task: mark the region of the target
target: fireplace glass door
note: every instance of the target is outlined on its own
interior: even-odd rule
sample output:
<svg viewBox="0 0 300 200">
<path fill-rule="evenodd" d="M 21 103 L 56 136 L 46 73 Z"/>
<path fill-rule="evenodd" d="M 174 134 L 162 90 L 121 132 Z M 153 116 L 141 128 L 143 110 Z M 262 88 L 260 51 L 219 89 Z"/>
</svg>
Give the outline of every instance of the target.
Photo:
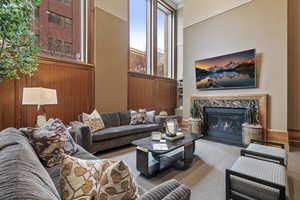
<svg viewBox="0 0 300 200">
<path fill-rule="evenodd" d="M 242 125 L 245 121 L 245 116 L 246 108 L 217 108 L 205 107 L 204 110 L 204 132 L 207 139 L 209 139 L 220 142 L 237 145 L 242 145 Z"/>
</svg>

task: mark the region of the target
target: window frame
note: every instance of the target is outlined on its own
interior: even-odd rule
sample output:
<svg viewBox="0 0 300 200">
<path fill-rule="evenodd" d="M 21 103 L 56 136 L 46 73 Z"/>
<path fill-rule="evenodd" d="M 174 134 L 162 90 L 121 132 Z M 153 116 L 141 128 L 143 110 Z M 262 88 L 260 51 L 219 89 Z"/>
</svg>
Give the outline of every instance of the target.
<svg viewBox="0 0 300 200">
<path fill-rule="evenodd" d="M 94 31 L 95 27 L 94 22 L 95 11 L 94 4 L 94 0 L 84 0 L 85 4 L 86 4 L 85 8 L 86 12 L 85 17 L 85 24 L 84 22 L 85 29 L 85 33 L 86 31 L 84 42 L 86 43 L 86 47 L 85 52 L 86 50 L 86 55 L 84 55 L 85 59 L 85 61 L 79 61 L 66 58 L 61 58 L 49 55 L 44 55 L 38 54 L 38 59 L 43 60 L 51 60 L 59 62 L 77 63 L 78 64 L 90 66 L 94 66 L 95 63 L 94 58 Z M 63 27 L 64 25 L 64 19 L 63 21 Z M 64 4 L 64 0 L 62 3 Z M 73 27 L 73 23 L 72 21 L 72 25 Z"/>
<path fill-rule="evenodd" d="M 146 76 L 150 76 L 157 77 L 165 79 L 177 79 L 177 10 L 170 5 L 164 0 L 150 0 L 150 13 L 148 17 L 149 19 L 147 27 L 149 27 L 150 31 L 147 30 L 147 35 L 149 35 L 149 41 L 147 41 L 147 48 L 147 56 L 150 56 L 150 58 L 147 58 L 147 65 L 150 64 L 150 66 L 147 66 L 147 69 L 150 69 L 150 73 L 145 74 L 136 72 L 130 71 L 130 21 L 131 23 L 130 14 L 130 0 L 128 0 L 128 57 L 128 73 L 140 74 Z M 171 56 L 172 56 L 171 60 L 172 64 L 171 71 L 171 77 L 158 76 L 157 69 L 157 32 L 157 9 L 159 9 L 159 4 L 172 13 L 171 38 L 172 42 L 171 43 Z"/>
</svg>

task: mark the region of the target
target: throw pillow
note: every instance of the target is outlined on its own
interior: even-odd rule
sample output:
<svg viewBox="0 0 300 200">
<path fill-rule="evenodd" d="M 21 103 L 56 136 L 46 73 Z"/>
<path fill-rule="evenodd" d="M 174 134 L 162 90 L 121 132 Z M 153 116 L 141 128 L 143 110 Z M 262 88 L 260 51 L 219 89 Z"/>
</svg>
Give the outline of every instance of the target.
<svg viewBox="0 0 300 200">
<path fill-rule="evenodd" d="M 112 191 L 116 191 L 119 193 L 114 195 L 114 200 L 121 200 L 126 199 L 131 200 L 139 198 L 136 193 L 136 186 L 129 171 L 127 166 L 123 162 L 119 161 L 103 160 L 85 160 L 65 155 L 62 163 L 61 170 L 61 174 L 60 178 L 62 195 L 63 200 L 93 200 L 91 199 L 99 200 L 112 199 L 110 198 L 105 198 L 111 196 L 108 196 L 106 190 L 112 194 L 111 190 Z M 113 186 L 109 187 L 108 183 L 111 183 L 110 180 L 115 180 Z"/>
<path fill-rule="evenodd" d="M 97 131 L 105 128 L 105 126 L 101 117 L 97 110 L 94 110 L 93 113 L 89 114 L 83 113 L 82 116 L 82 121 L 85 125 L 89 126 L 90 129 L 92 133 L 93 133 Z"/>
<path fill-rule="evenodd" d="M 118 162 L 111 163 L 111 165 L 104 171 L 103 172 L 100 182 L 100 189 L 99 194 L 100 200 L 135 200 L 139 198 L 138 193 L 137 187 L 134 180 L 133 175 L 131 174 L 129 169 L 127 165 L 122 161 L 118 161 Z"/>
<path fill-rule="evenodd" d="M 146 113 L 146 121 L 149 123 L 154 123 L 155 121 L 155 111 L 149 111 L 147 112 Z"/>
<path fill-rule="evenodd" d="M 147 122 L 146 119 L 146 113 L 145 111 L 139 112 L 135 111 L 131 111 L 131 119 L 130 123 L 131 125 L 144 124 Z"/>
<path fill-rule="evenodd" d="M 65 126 L 61 120 L 57 119 L 49 119 L 46 124 L 41 128 L 44 129 L 55 132 L 56 133 L 64 135 L 66 137 L 67 141 L 66 145 L 64 147 L 64 153 L 70 155 L 71 155 L 77 152 L 78 148 L 76 143 L 70 133 L 66 126 Z"/>
<path fill-rule="evenodd" d="M 42 164 L 46 167 L 52 167 L 60 163 L 62 159 L 63 153 L 72 155 L 73 153 L 77 152 L 78 148 L 72 137 L 69 132 L 65 126 L 60 120 L 55 119 L 49 119 L 47 123 L 43 127 L 39 128 L 28 128 L 25 134 L 26 134 L 33 148 L 39 157 Z"/>
<path fill-rule="evenodd" d="M 65 153 L 64 147 L 65 147 L 67 143 L 67 139 L 65 135 L 44 129 L 28 129 L 26 134 L 29 136 L 31 145 L 37 154 L 40 159 L 42 164 L 46 167 L 52 167 L 60 163 L 63 157 L 64 151 Z"/>
</svg>

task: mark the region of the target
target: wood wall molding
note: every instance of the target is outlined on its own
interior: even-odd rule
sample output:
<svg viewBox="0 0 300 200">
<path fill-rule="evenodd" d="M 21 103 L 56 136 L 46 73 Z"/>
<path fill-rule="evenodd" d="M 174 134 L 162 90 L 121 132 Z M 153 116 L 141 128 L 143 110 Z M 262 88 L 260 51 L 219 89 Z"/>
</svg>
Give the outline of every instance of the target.
<svg viewBox="0 0 300 200">
<path fill-rule="evenodd" d="M 285 148 L 287 151 L 291 151 L 290 150 L 289 138 L 288 131 L 277 130 L 269 129 L 267 131 L 267 141 L 269 141 L 285 144 Z"/>
<path fill-rule="evenodd" d="M 176 92 L 177 84 L 176 80 L 160 78 L 153 76 L 142 75 L 138 75 L 133 73 L 129 73 L 128 80 L 128 109 L 139 109 L 144 108 L 148 110 L 155 110 L 159 112 L 163 110 L 167 111 L 170 114 L 174 114 L 176 106 Z"/>
<path fill-rule="evenodd" d="M 39 69 L 31 76 L 23 76 L 18 80 L 6 80 L 0 84 L 0 108 L 1 112 L 0 117 L 0 130 L 9 127 L 31 127 L 35 125 L 36 110 L 36 106 L 22 105 L 22 96 L 24 87 L 42 87 L 56 89 L 58 97 L 58 105 L 53 105 L 45 106 L 47 117 L 58 118 L 62 120 L 66 123 L 77 119 L 78 114 L 82 112 L 91 112 L 94 108 L 94 69 L 93 65 L 89 65 L 70 61 L 60 61 L 50 58 L 39 58 Z"/>
<path fill-rule="evenodd" d="M 289 142 L 291 146 L 295 146 L 300 147 L 300 130 L 294 129 L 290 129 L 288 130 L 289 136 Z"/>
</svg>

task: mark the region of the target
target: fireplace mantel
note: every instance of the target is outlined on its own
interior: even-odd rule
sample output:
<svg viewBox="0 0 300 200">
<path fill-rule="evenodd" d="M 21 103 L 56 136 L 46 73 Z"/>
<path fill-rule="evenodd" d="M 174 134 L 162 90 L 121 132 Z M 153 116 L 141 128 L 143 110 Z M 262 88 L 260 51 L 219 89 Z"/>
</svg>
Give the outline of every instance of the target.
<svg viewBox="0 0 300 200">
<path fill-rule="evenodd" d="M 268 127 L 268 94 L 244 94 L 246 95 L 226 96 L 201 96 L 203 97 L 195 96 L 191 97 L 191 103 L 195 102 L 201 106 L 202 108 L 207 107 L 213 107 L 242 108 L 246 108 L 249 104 L 249 102 L 254 102 L 258 109 L 259 114 L 260 122 L 263 128 L 264 140 L 268 139 L 267 131 Z"/>
</svg>

